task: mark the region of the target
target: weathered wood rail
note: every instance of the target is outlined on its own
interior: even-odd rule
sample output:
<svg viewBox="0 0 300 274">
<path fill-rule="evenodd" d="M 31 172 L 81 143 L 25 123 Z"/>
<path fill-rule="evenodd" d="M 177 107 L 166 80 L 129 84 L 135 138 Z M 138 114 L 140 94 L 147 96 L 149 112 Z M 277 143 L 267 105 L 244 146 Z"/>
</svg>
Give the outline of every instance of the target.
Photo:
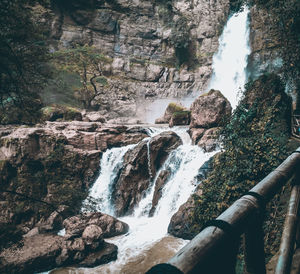
<svg viewBox="0 0 300 274">
<path fill-rule="evenodd" d="M 158 273 L 162 274 L 171 273 L 179 273 L 230 274 L 235 272 L 236 259 L 240 244 L 240 236 L 244 235 L 243 240 L 245 267 L 245 273 L 261 274 L 266 273 L 263 232 L 263 215 L 265 206 L 279 191 L 288 182 L 293 178 L 293 186 L 281 242 L 279 257 L 275 273 L 280 274 L 290 273 L 290 269 L 294 250 L 297 231 L 299 231 L 298 213 L 300 194 L 300 146 L 296 151 L 291 154 L 285 161 L 247 193 L 235 202 L 215 220 L 208 223 L 206 227 L 173 257 L 165 264 L 160 264 L 153 267 L 146 274 L 151 274 Z"/>
<path fill-rule="evenodd" d="M 291 124 L 291 132 L 292 136 L 297 137 L 295 138 L 300 138 L 300 115 L 292 115 Z"/>
</svg>

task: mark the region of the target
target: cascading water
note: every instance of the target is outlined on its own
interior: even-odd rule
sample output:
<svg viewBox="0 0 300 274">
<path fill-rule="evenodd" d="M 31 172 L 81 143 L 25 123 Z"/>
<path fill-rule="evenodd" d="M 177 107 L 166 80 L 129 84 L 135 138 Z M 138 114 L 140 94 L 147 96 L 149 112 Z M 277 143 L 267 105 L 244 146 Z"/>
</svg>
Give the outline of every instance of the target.
<svg viewBox="0 0 300 274">
<path fill-rule="evenodd" d="M 89 211 L 90 204 L 91 200 L 94 200 L 93 207 L 97 210 L 103 212 L 107 214 L 114 215 L 113 207 L 111 201 L 111 197 L 114 183 L 117 175 L 122 166 L 122 161 L 125 154 L 128 150 L 134 147 L 134 145 L 129 145 L 124 147 L 108 149 L 102 156 L 100 174 L 97 180 L 90 190 L 89 196 L 83 203 L 82 211 Z"/>
<path fill-rule="evenodd" d="M 151 207 L 155 184 L 158 175 L 152 181 L 152 185 L 148 192 L 139 204 L 132 215 L 120 218 L 119 219 L 128 224 L 131 230 L 125 235 L 106 240 L 118 246 L 118 260 L 107 265 L 97 267 L 90 272 L 95 273 L 142 273 L 154 264 L 161 261 L 164 256 L 172 255 L 186 243 L 186 241 L 167 236 L 167 230 L 170 219 L 175 212 L 179 209 L 180 205 L 186 201 L 194 190 L 196 186 L 195 178 L 198 174 L 199 170 L 203 163 L 217 152 L 205 153 L 197 146 L 191 145 L 190 139 L 187 138 L 186 127 L 171 129 L 183 137 L 183 144 L 171 153 L 163 166 L 160 170 L 168 170 L 170 174 L 165 186 L 153 217 L 149 217 L 149 212 Z M 100 198 L 99 211 L 106 213 L 112 213 L 113 211 L 109 203 L 111 187 L 117 172 L 121 167 L 123 155 L 131 146 L 123 147 L 122 154 L 120 148 L 107 151 L 103 156 L 101 163 L 101 174 L 89 193 L 95 198 Z M 156 245 L 164 245 L 164 254 L 160 254 L 158 258 L 149 258 L 149 253 L 154 253 L 158 251 Z M 159 129 L 151 128 L 147 130 L 153 136 L 170 128 L 161 128 Z M 108 171 L 109 164 L 113 164 L 112 165 Z M 90 273 L 88 269 L 84 273 Z"/>
<path fill-rule="evenodd" d="M 170 174 L 164 186 L 161 197 L 152 218 L 148 216 L 152 205 L 152 199 L 155 188 L 155 182 L 159 173 L 151 181 L 151 186 L 132 215 L 120 219 L 128 224 L 130 228 L 128 234 L 105 240 L 118 245 L 118 260 L 92 269 L 69 269 L 66 273 L 143 273 L 153 265 L 166 260 L 182 247 L 187 242 L 167 235 L 167 229 L 171 216 L 178 210 L 179 206 L 187 200 L 196 187 L 197 182 L 196 177 L 202 164 L 217 152 L 205 153 L 198 147 L 191 145 L 191 140 L 187 137 L 186 128 L 172 128 L 182 139 L 184 143 L 171 153 L 160 170 L 167 170 Z M 247 56 L 250 52 L 248 44 L 248 26 L 247 19 L 249 10 L 245 8 L 243 12 L 231 17 L 227 23 L 220 39 L 220 48 L 213 61 L 214 74 L 209 88 L 219 89 L 230 101 L 234 108 L 237 103 L 236 91 L 243 86 L 246 80 L 245 71 Z M 99 211 L 113 215 L 113 208 L 111 204 L 111 194 L 114 181 L 123 162 L 123 156 L 132 146 L 120 148 L 114 148 L 104 153 L 101 162 L 101 172 L 98 179 L 90 191 L 90 196 L 100 201 Z M 152 137 L 169 128 L 148 128 L 148 134 Z M 83 210 L 88 209 L 88 199 L 83 204 Z"/>
<path fill-rule="evenodd" d="M 237 106 L 240 95 L 238 91 L 242 91 L 247 79 L 246 74 L 247 58 L 250 53 L 249 36 L 249 24 L 248 20 L 249 10 L 246 6 L 243 11 L 233 15 L 229 18 L 222 34 L 219 39 L 219 50 L 213 57 L 213 73 L 211 81 L 209 85 L 209 89 L 215 89 L 220 90 L 225 97 L 229 100 L 233 108 Z"/>
</svg>

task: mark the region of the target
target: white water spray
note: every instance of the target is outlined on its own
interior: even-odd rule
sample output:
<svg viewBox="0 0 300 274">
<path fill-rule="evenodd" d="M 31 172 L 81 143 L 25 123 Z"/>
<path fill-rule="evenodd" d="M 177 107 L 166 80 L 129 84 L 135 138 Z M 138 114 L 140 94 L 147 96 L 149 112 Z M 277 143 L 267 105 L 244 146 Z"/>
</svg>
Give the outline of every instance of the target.
<svg viewBox="0 0 300 274">
<path fill-rule="evenodd" d="M 155 185 L 156 178 L 154 178 L 153 183 L 147 194 L 137 207 L 133 215 L 119 219 L 129 224 L 130 229 L 127 234 L 106 240 L 119 246 L 118 261 L 91 269 L 79 269 L 68 273 L 144 273 L 148 266 L 140 271 L 136 268 L 147 261 L 147 255 L 153 253 L 160 253 L 157 249 L 152 252 L 151 248 L 166 239 L 168 225 L 171 217 L 193 192 L 197 183 L 195 179 L 202 164 L 217 152 L 205 153 L 198 147 L 190 145 L 190 139 L 186 137 L 186 129 L 178 128 L 172 129 L 184 139 L 184 144 L 171 153 L 161 169 L 168 170 L 170 174 L 163 189 L 162 194 L 153 217 L 149 217 Z M 243 87 L 246 80 L 245 71 L 247 56 L 250 52 L 248 44 L 248 26 L 247 22 L 248 8 L 241 13 L 229 19 L 220 40 L 220 49 L 214 57 L 213 66 L 214 74 L 209 88 L 219 89 L 230 101 L 234 108 L 238 100 L 236 93 L 238 89 Z M 130 147 L 108 150 L 103 156 L 101 162 L 101 172 L 99 178 L 90 191 L 91 196 L 100 200 L 99 210 L 105 213 L 112 214 L 111 196 L 112 186 L 117 174 L 122 166 L 125 153 Z M 177 238 L 170 246 L 173 252 L 178 250 L 187 242 Z M 170 128 L 149 128 L 148 133 L 152 137 Z M 151 260 L 152 266 L 160 261 Z M 167 249 L 169 242 L 160 249 Z M 152 113 L 151 117 L 156 116 Z"/>
<path fill-rule="evenodd" d="M 98 178 L 90 190 L 89 197 L 83 203 L 82 211 L 88 211 L 89 209 L 90 198 L 94 199 L 97 203 L 93 206 L 97 210 L 107 214 L 114 215 L 114 211 L 111 199 L 112 199 L 112 195 L 113 185 L 115 181 L 117 175 L 122 166 L 124 156 L 127 151 L 136 145 L 129 145 L 123 147 L 117 148 L 113 148 L 106 151 L 103 155 L 101 161 L 101 167 L 100 174 Z"/>
<path fill-rule="evenodd" d="M 156 244 L 160 244 L 163 240 L 168 242 L 163 244 L 169 245 L 169 250 L 172 254 L 181 248 L 187 242 L 180 239 L 169 239 L 167 235 L 167 229 L 172 215 L 179 209 L 180 205 L 186 201 L 192 193 L 196 187 L 195 177 L 198 175 L 199 169 L 215 152 L 209 153 L 205 153 L 197 146 L 192 146 L 187 138 L 186 127 L 179 127 L 174 129 L 178 134 L 184 137 L 184 143 L 171 153 L 160 170 L 168 170 L 170 175 L 166 183 L 156 210 L 153 217 L 149 217 L 149 212 L 151 208 L 153 195 L 155 187 L 156 176 L 147 194 L 142 200 L 136 208 L 134 213 L 130 216 L 124 217 L 119 219 L 129 224 L 130 230 L 126 235 L 119 236 L 112 239 L 107 239 L 108 242 L 116 244 L 119 248 L 118 253 L 118 261 L 102 266 L 93 269 L 92 273 L 131 273 L 136 266 L 136 261 L 147 254 Z M 110 174 L 117 172 L 122 163 L 122 156 L 112 156 L 121 152 L 114 148 L 105 154 L 101 162 L 101 170 L 107 170 L 107 175 L 101 173 L 97 181 L 90 192 L 95 198 L 102 197 L 100 208 L 103 213 L 112 213 L 111 206 L 107 206 L 110 196 L 109 191 L 111 191 L 109 180 L 114 180 L 115 175 Z M 150 128 L 148 131 L 155 135 L 162 131 L 171 130 L 168 128 L 161 129 Z M 104 165 L 107 167 L 108 163 L 112 163 L 110 160 L 115 158 L 114 167 L 110 167 L 110 172 Z M 122 153 L 123 156 L 128 149 L 127 146 Z M 108 180 L 104 183 L 99 180 Z M 150 263 L 154 264 L 156 262 L 152 261 Z M 126 271 L 126 267 L 131 268 Z M 87 269 L 85 272 L 90 273 Z M 146 257 L 143 261 L 147 261 Z"/>
<path fill-rule="evenodd" d="M 249 38 L 249 24 L 248 19 L 249 9 L 246 6 L 242 12 L 232 15 L 229 19 L 219 40 L 219 49 L 213 58 L 213 73 L 211 81 L 209 85 L 209 89 L 215 89 L 220 90 L 225 97 L 229 100 L 233 108 L 237 106 L 241 92 L 244 88 L 246 81 L 246 74 L 247 58 L 250 53 Z"/>
</svg>

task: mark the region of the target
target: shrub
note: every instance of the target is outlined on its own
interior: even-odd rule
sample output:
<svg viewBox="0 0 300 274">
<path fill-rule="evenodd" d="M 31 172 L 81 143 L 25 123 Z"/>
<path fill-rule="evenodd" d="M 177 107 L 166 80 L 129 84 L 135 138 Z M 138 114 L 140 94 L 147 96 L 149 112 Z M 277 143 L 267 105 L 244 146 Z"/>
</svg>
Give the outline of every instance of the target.
<svg viewBox="0 0 300 274">
<path fill-rule="evenodd" d="M 224 150 L 214 158 L 213 169 L 208 178 L 202 182 L 201 188 L 203 192 L 201 196 L 195 196 L 196 209 L 192 217 L 195 230 L 199 229 L 205 222 L 216 217 L 257 183 L 282 162 L 287 155 L 286 145 L 289 137 L 290 105 L 290 101 L 288 97 L 284 92 L 283 86 L 279 78 L 273 75 L 261 76 L 258 80 L 247 85 L 244 97 L 232 116 L 231 120 L 221 132 L 221 140 Z M 272 211 L 273 207 L 268 209 Z"/>
</svg>

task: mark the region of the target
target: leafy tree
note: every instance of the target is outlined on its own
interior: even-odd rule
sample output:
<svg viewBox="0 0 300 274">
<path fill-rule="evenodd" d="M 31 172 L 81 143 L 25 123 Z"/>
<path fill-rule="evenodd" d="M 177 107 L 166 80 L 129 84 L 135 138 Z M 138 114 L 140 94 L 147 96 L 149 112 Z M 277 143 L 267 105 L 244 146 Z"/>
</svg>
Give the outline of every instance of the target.
<svg viewBox="0 0 300 274">
<path fill-rule="evenodd" d="M 107 79 L 103 75 L 103 69 L 105 65 L 112 61 L 111 60 L 98 52 L 94 47 L 86 46 L 79 46 L 75 48 L 61 50 L 53 53 L 53 60 L 57 68 L 68 72 L 75 73 L 80 77 L 81 83 L 81 87 L 75 89 L 74 91 L 79 99 L 83 104 L 84 108 L 89 109 L 93 108 L 91 104 L 94 98 L 99 94 L 103 93 L 103 90 L 101 90 L 107 83 Z"/>
<path fill-rule="evenodd" d="M 48 59 L 48 51 L 45 40 L 45 35 L 43 30 L 37 22 L 33 20 L 32 5 L 38 4 L 38 1 L 32 0 L 2 0 L 0 3 L 0 122 L 4 123 L 17 122 L 32 123 L 36 121 L 38 112 L 41 106 L 41 102 L 38 93 L 44 85 L 49 74 L 45 64 Z"/>
</svg>

